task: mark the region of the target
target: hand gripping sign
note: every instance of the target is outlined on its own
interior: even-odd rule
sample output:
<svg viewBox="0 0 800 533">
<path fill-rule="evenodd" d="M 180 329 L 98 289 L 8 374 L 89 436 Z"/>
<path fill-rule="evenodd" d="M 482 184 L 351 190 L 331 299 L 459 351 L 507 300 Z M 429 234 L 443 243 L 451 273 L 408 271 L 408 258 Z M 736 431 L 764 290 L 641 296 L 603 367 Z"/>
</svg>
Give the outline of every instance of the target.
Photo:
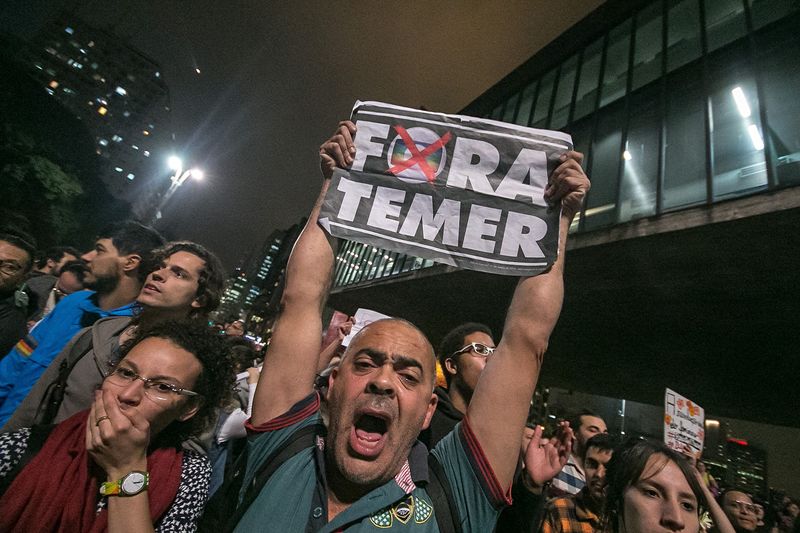
<svg viewBox="0 0 800 533">
<path fill-rule="evenodd" d="M 549 207 L 543 197 L 549 174 L 560 164 L 559 156 L 572 148 L 571 136 L 560 132 L 533 129 L 489 120 L 409 109 L 382 103 L 358 101 L 353 108 L 352 119 L 357 126 L 354 161 L 348 170 L 336 169 L 318 220 L 331 235 L 468 269 L 505 275 L 530 276 L 545 270 L 556 260 L 560 211 Z"/>
</svg>

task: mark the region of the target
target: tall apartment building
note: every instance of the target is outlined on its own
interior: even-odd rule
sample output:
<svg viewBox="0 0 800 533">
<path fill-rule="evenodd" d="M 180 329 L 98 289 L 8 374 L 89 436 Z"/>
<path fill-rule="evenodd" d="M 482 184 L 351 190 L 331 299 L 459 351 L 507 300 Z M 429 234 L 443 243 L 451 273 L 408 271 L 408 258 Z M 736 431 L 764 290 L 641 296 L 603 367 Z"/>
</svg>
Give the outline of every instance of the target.
<svg viewBox="0 0 800 533">
<path fill-rule="evenodd" d="M 101 29 L 88 25 L 72 15 L 62 15 L 59 19 L 43 28 L 17 55 L 44 89 L 85 123 L 95 140 L 96 152 L 102 159 L 102 178 L 114 196 L 130 200 L 134 192 L 140 193 L 145 189 L 138 183 L 151 181 L 158 173 L 164 174 L 165 165 L 163 158 L 171 141 L 169 91 L 156 62 L 132 47 L 121 38 Z"/>
</svg>

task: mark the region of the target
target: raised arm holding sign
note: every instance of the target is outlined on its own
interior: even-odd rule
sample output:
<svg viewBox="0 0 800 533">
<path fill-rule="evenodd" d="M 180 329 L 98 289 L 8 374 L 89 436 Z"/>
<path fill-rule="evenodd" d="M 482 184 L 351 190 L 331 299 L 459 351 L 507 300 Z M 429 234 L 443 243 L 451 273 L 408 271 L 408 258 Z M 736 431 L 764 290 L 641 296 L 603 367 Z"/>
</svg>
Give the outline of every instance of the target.
<svg viewBox="0 0 800 533">
<path fill-rule="evenodd" d="M 436 405 L 434 351 L 423 333 L 403 319 L 380 320 L 365 327 L 352 341 L 329 381 L 327 431 L 319 433 L 315 447 L 287 460 L 272 475 L 238 525 L 242 532 L 266 523 L 281 531 L 332 531 L 391 526 L 394 520 L 415 523 L 433 532 L 450 510 L 437 506 L 429 491 L 442 474 L 450 484 L 448 499 L 458 516 L 453 518 L 466 531 L 491 531 L 511 485 L 526 416 L 550 333 L 559 315 L 563 293 L 563 253 L 569 224 L 582 202 L 590 183 L 580 167 L 581 155 L 567 150 L 543 187 L 542 202 L 561 203 L 559 254 L 553 265 L 539 276 L 522 279 L 515 290 L 502 339 L 478 383 L 465 421 L 435 447 L 429 459 L 422 444 L 414 444 L 420 431 L 428 425 Z M 321 146 L 320 155 L 324 179 L 321 194 L 293 251 L 288 266 L 282 308 L 264 364 L 249 425 L 251 445 L 245 487 L 271 454 L 282 448 L 301 429 L 319 423 L 319 397 L 313 390 L 322 327 L 321 312 L 328 291 L 336 247 L 316 222 L 335 168 L 348 168 L 359 156 L 354 144 L 355 124 L 343 121 L 334 136 Z M 425 157 L 424 149 L 416 147 L 417 157 Z"/>
</svg>

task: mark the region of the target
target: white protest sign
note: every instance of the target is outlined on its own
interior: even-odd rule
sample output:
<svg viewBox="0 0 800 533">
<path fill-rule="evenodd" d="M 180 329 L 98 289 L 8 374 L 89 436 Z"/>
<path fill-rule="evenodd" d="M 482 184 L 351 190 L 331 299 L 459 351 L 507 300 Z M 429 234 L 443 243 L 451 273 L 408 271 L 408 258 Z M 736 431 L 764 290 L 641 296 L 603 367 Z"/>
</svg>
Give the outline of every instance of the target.
<svg viewBox="0 0 800 533">
<path fill-rule="evenodd" d="M 369 324 L 378 320 L 389 318 L 391 317 L 372 310 L 359 308 L 354 315 L 354 323 L 350 332 L 342 341 L 342 346 L 347 347 L 356 334 Z"/>
<path fill-rule="evenodd" d="M 699 459 L 702 454 L 704 438 L 704 409 L 678 393 L 667 388 L 665 394 L 664 441 L 670 448 L 682 453 L 688 453 Z"/>
<path fill-rule="evenodd" d="M 573 147 L 571 137 L 565 133 L 528 128 L 490 120 L 410 109 L 377 102 L 356 102 L 351 116 L 358 129 L 354 139 L 356 154 L 350 169 L 335 169 L 318 221 L 332 235 L 473 270 L 519 276 L 535 275 L 546 269 L 556 260 L 560 211 L 547 205 L 543 197 L 550 173 L 561 163 L 560 156 Z"/>
</svg>

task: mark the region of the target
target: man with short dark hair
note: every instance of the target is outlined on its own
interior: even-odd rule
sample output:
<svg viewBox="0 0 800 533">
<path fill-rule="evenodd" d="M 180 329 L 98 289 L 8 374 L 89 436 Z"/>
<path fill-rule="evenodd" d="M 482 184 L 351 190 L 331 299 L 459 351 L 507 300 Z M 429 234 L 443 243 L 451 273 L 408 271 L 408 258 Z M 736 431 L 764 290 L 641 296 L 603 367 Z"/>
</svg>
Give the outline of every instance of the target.
<svg viewBox="0 0 800 533">
<path fill-rule="evenodd" d="M 471 322 L 458 326 L 446 334 L 441 341 L 438 353 L 438 360 L 447 384 L 447 389 L 436 387 L 435 392 L 438 398 L 437 407 L 429 427 L 420 434 L 419 440 L 431 449 L 462 420 L 474 392 L 478 379 L 495 347 L 491 329 L 483 324 Z"/>
<path fill-rule="evenodd" d="M 77 260 L 80 254 L 74 248 L 65 246 L 50 247 L 42 253 L 38 254 L 35 260 L 35 265 L 26 283 L 29 288 L 36 298 L 36 310 L 30 320 L 37 320 L 42 317 L 44 308 L 53 288 L 56 284 L 62 268 L 67 262 Z"/>
<path fill-rule="evenodd" d="M 563 155 L 559 166 L 552 172 L 545 199 L 561 204 L 559 257 L 547 273 L 519 280 L 509 309 L 502 341 L 491 357 L 468 406 L 464 420 L 429 453 L 416 439 L 422 429 L 429 425 L 436 406 L 434 350 L 422 331 L 403 319 L 384 319 L 369 324 L 352 339 L 337 368 L 331 371 L 326 399 L 327 429 L 321 428 L 320 397 L 314 388 L 322 331 L 321 311 L 330 285 L 336 248 L 318 224 L 319 210 L 335 167 L 346 167 L 353 161 L 355 124 L 345 121 L 320 150 L 324 178 L 320 196 L 292 252 L 287 269 L 281 311 L 260 376 L 248 429 L 248 462 L 242 487 L 250 487 L 255 475 L 268 465 L 268 458 L 309 427 L 315 439 L 275 469 L 262 489 L 257 491 L 237 525 L 236 531 L 256 531 L 268 526 L 273 531 L 369 531 L 396 526 L 405 530 L 439 531 L 437 523 L 449 511 L 465 531 L 492 531 L 500 509 L 509 502 L 508 494 L 517 465 L 522 432 L 548 340 L 560 312 L 563 295 L 563 261 L 569 225 L 590 185 L 580 166 L 582 155 L 572 152 Z M 448 506 L 430 496 L 435 479 L 445 479 L 452 490 Z"/>
<path fill-rule="evenodd" d="M 89 269 L 85 276 L 85 284 L 93 291 L 79 291 L 62 299 L 53 311 L 44 318 L 28 335 L 21 339 L 0 363 L 0 425 L 5 423 L 52 361 L 75 334 L 82 328 L 90 326 L 100 318 L 108 316 L 133 316 L 135 299 L 141 289 L 152 250 L 163 243 L 163 238 L 153 229 L 134 222 L 125 222 L 112 225 L 99 235 L 93 250 L 83 255 L 82 259 L 88 263 Z"/>
<path fill-rule="evenodd" d="M 33 324 L 51 312 L 63 297 L 83 289 L 85 275 L 89 268 L 83 260 L 79 260 L 69 261 L 62 266 L 59 274 L 45 301 L 44 306 L 40 306 L 41 310 L 36 312 L 33 316 L 29 318 L 29 323 L 33 322 Z"/>
<path fill-rule="evenodd" d="M 586 445 L 589 440 L 596 435 L 608 432 L 605 420 L 586 408 L 569 418 L 570 426 L 574 430 L 575 438 L 573 445 L 573 451 L 566 465 L 553 481 L 549 491 L 551 497 L 578 493 L 585 486 L 586 480 L 583 465 L 583 458 L 586 452 Z"/>
<path fill-rule="evenodd" d="M 26 321 L 31 305 L 28 294 L 22 290 L 27 275 L 31 268 L 35 246 L 31 237 L 21 232 L 5 228 L 0 230 L 0 358 L 2 358 L 27 331 L 26 326 Z"/>
<path fill-rule="evenodd" d="M 120 346 L 132 337 L 136 331 L 171 319 L 204 318 L 218 306 L 224 283 L 224 268 L 217 256 L 198 243 L 181 241 L 170 243 L 153 251 L 152 271 L 148 275 L 137 299 L 142 309 L 139 317 L 116 316 L 100 319 L 91 327 L 80 331 L 54 360 L 0 432 L 10 431 L 37 424 L 59 423 L 73 414 L 89 407 L 93 400 L 94 391 L 104 378 L 103 372 L 113 362 Z M 51 406 L 52 399 L 48 394 L 59 380 L 63 363 L 71 366 L 67 377 L 63 378 L 63 398 L 58 406 Z"/>
<path fill-rule="evenodd" d="M 593 533 L 602 531 L 601 519 L 606 481 L 606 465 L 611 459 L 615 443 L 607 433 L 600 433 L 586 441 L 582 459 L 585 475 L 586 484 L 578 493 L 554 499 L 547 506 L 542 529 L 542 533 Z"/>
</svg>

